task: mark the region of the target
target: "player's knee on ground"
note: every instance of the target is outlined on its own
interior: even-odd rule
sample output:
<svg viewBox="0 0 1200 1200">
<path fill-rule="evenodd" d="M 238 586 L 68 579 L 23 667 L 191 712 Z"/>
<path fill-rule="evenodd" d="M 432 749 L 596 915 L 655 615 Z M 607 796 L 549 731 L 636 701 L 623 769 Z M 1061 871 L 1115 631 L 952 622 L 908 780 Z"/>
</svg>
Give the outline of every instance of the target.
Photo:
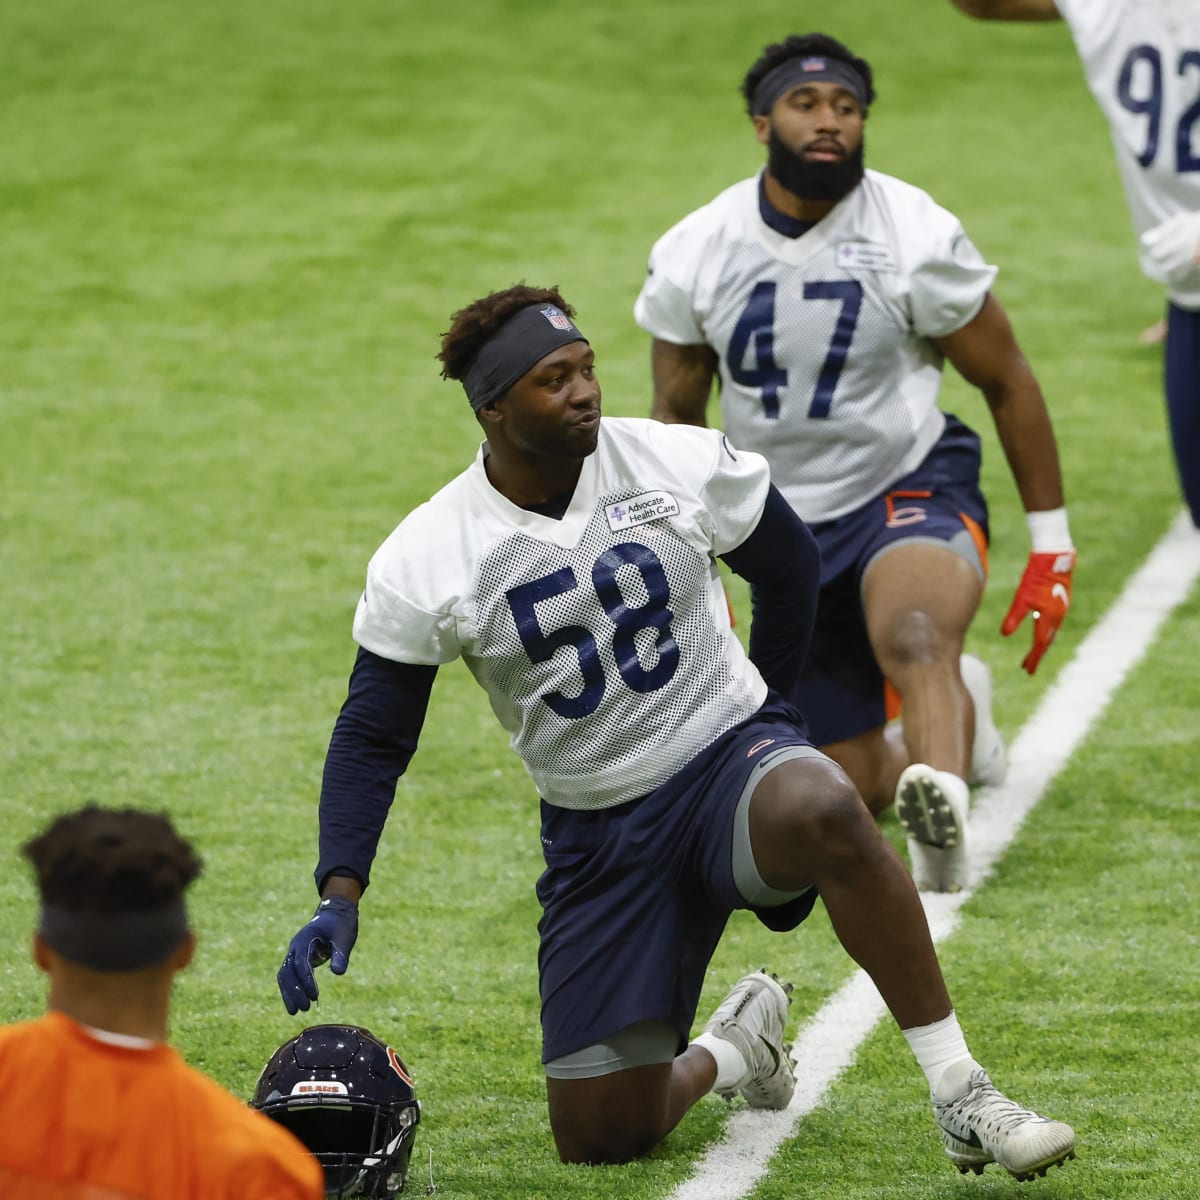
<svg viewBox="0 0 1200 1200">
<path fill-rule="evenodd" d="M 547 1079 L 550 1123 L 559 1157 L 565 1163 L 601 1165 L 628 1162 L 645 1154 L 659 1142 L 666 1133 L 667 1091 L 671 1069 L 669 1063 L 591 1078 L 573 1080 Z"/>
</svg>

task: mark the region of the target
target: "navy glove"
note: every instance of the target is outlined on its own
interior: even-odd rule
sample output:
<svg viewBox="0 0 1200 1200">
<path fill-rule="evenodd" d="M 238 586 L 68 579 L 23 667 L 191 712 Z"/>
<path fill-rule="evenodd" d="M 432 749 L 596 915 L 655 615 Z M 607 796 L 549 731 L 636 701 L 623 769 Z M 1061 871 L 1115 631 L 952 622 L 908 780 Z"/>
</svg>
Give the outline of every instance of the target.
<svg viewBox="0 0 1200 1200">
<path fill-rule="evenodd" d="M 292 939 L 283 963 L 277 975 L 277 981 L 284 1004 L 289 1014 L 308 1010 L 319 995 L 313 968 L 329 961 L 332 972 L 337 975 L 344 974 L 358 933 L 358 906 L 346 897 L 332 896 L 321 901 L 313 917 Z"/>
</svg>

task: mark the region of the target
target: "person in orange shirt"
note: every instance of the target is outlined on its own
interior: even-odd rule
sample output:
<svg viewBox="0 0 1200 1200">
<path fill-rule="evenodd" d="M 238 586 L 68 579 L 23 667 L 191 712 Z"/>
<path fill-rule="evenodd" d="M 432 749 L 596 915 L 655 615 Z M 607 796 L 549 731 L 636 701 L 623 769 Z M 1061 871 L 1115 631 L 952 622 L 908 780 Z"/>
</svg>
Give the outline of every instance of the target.
<svg viewBox="0 0 1200 1200">
<path fill-rule="evenodd" d="M 32 956 L 49 978 L 48 1013 L 38 1019 L 0 1027 L 0 1195 L 7 1200 L 319 1200 L 325 1193 L 320 1165 L 288 1131 L 246 1105 L 192 1067 L 166 1041 L 173 978 L 194 957 L 195 937 L 189 927 L 182 894 L 202 870 L 201 860 L 163 814 L 90 806 L 60 816 L 22 849 L 35 871 L 42 904 Z"/>
</svg>

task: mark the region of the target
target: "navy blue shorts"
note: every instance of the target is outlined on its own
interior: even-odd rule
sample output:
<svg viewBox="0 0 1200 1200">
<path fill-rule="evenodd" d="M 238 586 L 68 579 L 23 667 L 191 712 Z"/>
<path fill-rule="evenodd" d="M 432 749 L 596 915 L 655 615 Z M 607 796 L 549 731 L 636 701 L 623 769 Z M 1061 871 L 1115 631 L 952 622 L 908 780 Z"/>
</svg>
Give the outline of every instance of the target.
<svg viewBox="0 0 1200 1200">
<path fill-rule="evenodd" d="M 1168 331 L 1165 355 L 1165 389 L 1170 430 L 1175 459 L 1184 496 L 1194 524 L 1200 528 L 1200 312 L 1184 310 L 1171 303 L 1168 307 Z"/>
<path fill-rule="evenodd" d="M 918 468 L 852 513 L 810 526 L 820 548 L 822 561 L 821 586 L 815 629 L 808 660 L 790 699 L 806 717 L 814 745 L 823 746 L 861 734 L 884 725 L 889 717 L 885 681 L 869 642 L 861 595 L 861 580 L 866 567 L 881 550 L 906 539 L 950 541 L 968 534 L 985 573 L 988 520 L 987 506 L 978 485 L 981 459 L 979 436 L 950 414 L 941 438 Z"/>
<path fill-rule="evenodd" d="M 799 713 L 773 694 L 756 714 L 724 734 L 658 789 L 639 799 L 598 811 L 567 810 L 542 803 L 542 842 L 546 868 L 536 886 L 541 907 L 539 964 L 544 1063 L 581 1050 L 643 1020 L 663 1020 L 678 1032 L 680 1051 L 686 1046 L 709 962 L 733 909 L 750 908 L 734 885 L 732 859 L 735 809 L 751 772 L 764 752 L 811 744 Z M 772 929 L 792 929 L 808 916 L 816 900 L 815 889 L 776 907 L 751 910 Z"/>
</svg>

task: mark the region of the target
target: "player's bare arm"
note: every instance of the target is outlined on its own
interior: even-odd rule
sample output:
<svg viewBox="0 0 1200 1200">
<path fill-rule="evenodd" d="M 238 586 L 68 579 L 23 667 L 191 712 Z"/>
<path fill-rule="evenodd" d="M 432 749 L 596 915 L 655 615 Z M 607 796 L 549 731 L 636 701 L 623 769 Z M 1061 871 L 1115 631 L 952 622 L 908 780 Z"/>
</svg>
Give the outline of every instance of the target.
<svg viewBox="0 0 1200 1200">
<path fill-rule="evenodd" d="M 1053 0 L 952 0 L 953 4 L 968 15 L 983 20 L 1034 21 L 1050 21 L 1062 19 Z"/>
<path fill-rule="evenodd" d="M 717 369 L 717 355 L 708 344 L 682 345 L 655 338 L 652 345 L 652 369 L 654 396 L 651 417 L 665 423 L 683 423 L 701 426 L 707 426 L 706 411 Z"/>
<path fill-rule="evenodd" d="M 979 313 L 961 329 L 934 341 L 967 382 L 980 389 L 987 402 L 1025 510 L 1029 513 L 1057 509 L 1064 505 L 1062 479 L 1054 433 L 1040 386 L 1017 342 L 1007 314 L 996 297 L 989 295 Z"/>
</svg>

